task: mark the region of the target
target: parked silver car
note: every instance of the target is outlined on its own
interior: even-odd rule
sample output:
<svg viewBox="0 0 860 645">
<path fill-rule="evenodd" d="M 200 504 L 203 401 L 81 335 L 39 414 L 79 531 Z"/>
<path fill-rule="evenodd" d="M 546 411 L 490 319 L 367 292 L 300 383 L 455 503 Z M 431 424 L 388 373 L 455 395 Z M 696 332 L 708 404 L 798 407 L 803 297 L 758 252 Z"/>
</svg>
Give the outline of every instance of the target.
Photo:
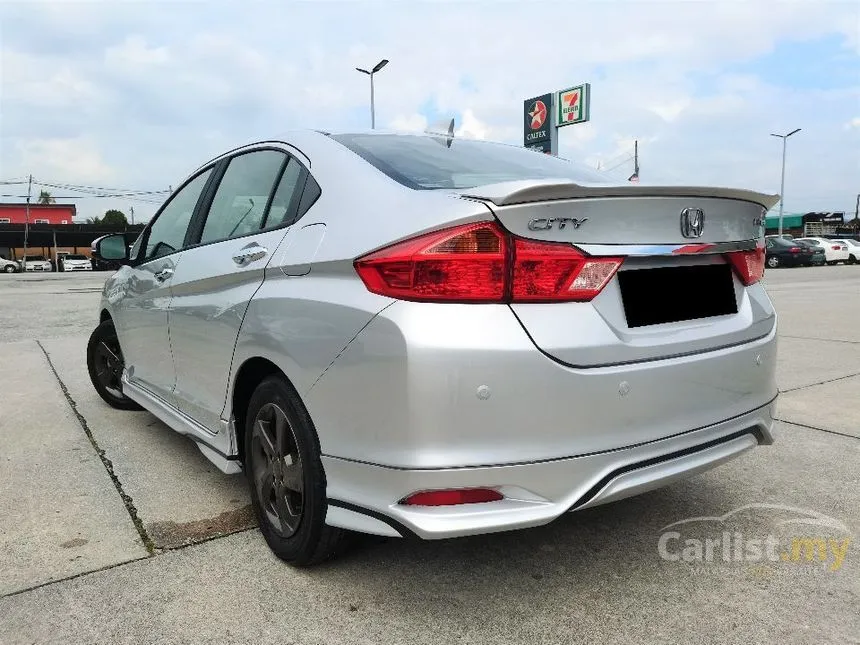
<svg viewBox="0 0 860 645">
<path fill-rule="evenodd" d="M 2 256 L 0 256 L 0 271 L 7 273 L 15 273 L 20 271 L 20 263 L 12 260 L 9 260 Z"/>
<path fill-rule="evenodd" d="M 225 473 L 245 472 L 263 536 L 278 557 L 297 564 L 316 563 L 335 552 L 346 529 L 380 535 L 444 538 L 543 525 L 565 513 L 630 496 L 718 465 L 771 438 L 775 386 L 776 313 L 761 283 L 764 255 L 761 221 L 778 197 L 736 189 L 616 185 L 594 170 L 529 150 L 494 143 L 402 134 L 302 132 L 230 151 L 195 170 L 159 211 L 129 252 L 121 235 L 97 240 L 95 254 L 125 264 L 105 282 L 99 324 L 88 345 L 89 374 L 100 395 L 115 408 L 145 408 L 194 442 Z"/>
</svg>

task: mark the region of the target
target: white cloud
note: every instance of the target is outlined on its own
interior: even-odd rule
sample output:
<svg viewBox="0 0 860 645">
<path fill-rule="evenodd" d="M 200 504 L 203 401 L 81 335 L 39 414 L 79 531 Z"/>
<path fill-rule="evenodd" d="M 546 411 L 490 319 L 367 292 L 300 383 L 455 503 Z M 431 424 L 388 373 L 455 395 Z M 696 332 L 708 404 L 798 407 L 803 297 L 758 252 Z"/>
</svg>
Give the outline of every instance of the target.
<svg viewBox="0 0 860 645">
<path fill-rule="evenodd" d="M 121 45 L 106 48 L 105 59 L 108 65 L 116 65 L 120 67 L 137 66 L 162 65 L 170 61 L 170 55 L 167 47 L 150 47 L 143 36 L 134 34 L 127 37 Z"/>
<path fill-rule="evenodd" d="M 393 130 L 407 132 L 423 132 L 428 126 L 428 121 L 425 116 L 417 113 L 406 115 L 398 115 L 389 123 L 389 128 Z"/>
<path fill-rule="evenodd" d="M 491 133 L 491 128 L 477 117 L 472 109 L 465 109 L 462 115 L 462 122 L 455 130 L 455 136 L 464 138 L 483 139 L 494 138 L 489 136 Z"/>
<path fill-rule="evenodd" d="M 670 122 L 674 121 L 682 112 L 690 106 L 691 102 L 690 97 L 684 97 L 669 101 L 651 105 L 650 109 L 665 121 Z"/>
<path fill-rule="evenodd" d="M 3 109 L 1 162 L 4 176 L 34 173 L 33 163 L 45 164 L 48 141 L 77 141 L 83 155 L 79 170 L 68 163 L 69 145 L 55 149 L 60 161 L 52 169 L 69 182 L 113 171 L 116 183 L 146 189 L 175 184 L 191 167 L 236 143 L 296 127 L 367 128 L 369 93 L 367 76 L 353 70 L 388 57 L 392 62 L 375 77 L 377 125 L 421 132 L 430 120 L 458 115 L 457 135 L 521 143 L 523 99 L 587 80 L 592 84 L 592 122 L 560 130 L 561 155 L 605 162 L 632 152 L 631 140 L 640 140 L 643 176 L 719 184 L 778 183 L 780 161 L 768 132 L 802 126 L 805 132 L 792 139 L 787 181 L 792 180 L 787 208 L 831 210 L 847 208 L 858 166 L 857 74 L 841 85 L 799 92 L 789 85 L 791 74 L 769 79 L 765 70 L 748 67 L 760 56 L 825 37 L 843 39 L 843 66 L 857 70 L 859 6 L 855 3 L 757 2 L 506 3 L 449 5 L 436 3 L 275 3 L 266 6 L 265 18 L 244 6 L 219 3 L 217 12 L 200 3 L 4 3 L 0 8 L 5 27 L 0 94 Z M 537 10 L 543 16 L 537 56 L 523 31 Z M 820 59 L 821 79 L 835 79 L 831 60 Z"/>
<path fill-rule="evenodd" d="M 108 183 L 113 179 L 116 173 L 103 159 L 97 145 L 91 140 L 81 137 L 67 139 L 32 139 L 18 144 L 18 149 L 22 159 L 22 165 L 30 169 L 37 178 L 49 177 L 56 181 L 63 181 L 71 183 L 79 182 Z"/>
</svg>

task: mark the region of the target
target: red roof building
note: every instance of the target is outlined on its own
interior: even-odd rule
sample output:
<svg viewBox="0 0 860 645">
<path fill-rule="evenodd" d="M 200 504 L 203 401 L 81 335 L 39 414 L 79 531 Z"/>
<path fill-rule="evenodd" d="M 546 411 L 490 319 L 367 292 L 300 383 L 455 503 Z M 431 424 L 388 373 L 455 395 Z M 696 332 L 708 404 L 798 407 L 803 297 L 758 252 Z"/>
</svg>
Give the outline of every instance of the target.
<svg viewBox="0 0 860 645">
<path fill-rule="evenodd" d="M 73 219 L 76 214 L 76 206 L 72 204 L 31 204 L 29 208 L 29 224 L 49 224 L 56 225 L 73 224 Z M 0 203 L 0 224 L 27 224 L 26 204 L 14 203 Z"/>
</svg>

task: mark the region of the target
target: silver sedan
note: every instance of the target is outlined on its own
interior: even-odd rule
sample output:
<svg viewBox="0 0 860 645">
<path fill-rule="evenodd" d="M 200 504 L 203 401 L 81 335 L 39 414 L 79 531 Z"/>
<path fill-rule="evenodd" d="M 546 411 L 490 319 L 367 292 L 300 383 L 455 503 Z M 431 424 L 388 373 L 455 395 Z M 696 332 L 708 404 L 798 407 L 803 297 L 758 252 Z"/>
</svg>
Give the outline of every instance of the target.
<svg viewBox="0 0 860 645">
<path fill-rule="evenodd" d="M 190 439 L 225 473 L 245 472 L 262 534 L 276 555 L 295 564 L 314 564 L 336 552 L 347 531 L 436 539 L 539 526 L 563 514 L 647 491 L 722 463 L 757 445 L 772 443 L 777 315 L 760 281 L 764 272 L 763 215 L 778 197 L 739 189 L 618 184 L 585 166 L 517 147 L 426 134 L 296 132 L 229 151 L 196 169 L 169 198 L 130 249 L 122 234 L 96 241 L 95 256 L 124 265 L 105 284 L 98 325 L 88 344 L 89 371 L 98 394 L 117 409 L 145 408 Z"/>
</svg>

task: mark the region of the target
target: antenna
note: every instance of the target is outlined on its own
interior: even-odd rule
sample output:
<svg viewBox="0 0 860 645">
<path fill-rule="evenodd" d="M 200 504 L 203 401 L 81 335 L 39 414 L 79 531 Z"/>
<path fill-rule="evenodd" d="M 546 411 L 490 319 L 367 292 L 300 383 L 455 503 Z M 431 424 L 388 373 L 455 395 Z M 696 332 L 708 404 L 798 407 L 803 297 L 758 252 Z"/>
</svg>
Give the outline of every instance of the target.
<svg viewBox="0 0 860 645">
<path fill-rule="evenodd" d="M 449 148 L 451 147 L 454 137 L 454 127 L 455 121 L 453 117 L 449 120 L 442 120 L 431 126 L 426 127 L 424 133 L 433 136 L 436 141 L 443 143 Z"/>
</svg>

